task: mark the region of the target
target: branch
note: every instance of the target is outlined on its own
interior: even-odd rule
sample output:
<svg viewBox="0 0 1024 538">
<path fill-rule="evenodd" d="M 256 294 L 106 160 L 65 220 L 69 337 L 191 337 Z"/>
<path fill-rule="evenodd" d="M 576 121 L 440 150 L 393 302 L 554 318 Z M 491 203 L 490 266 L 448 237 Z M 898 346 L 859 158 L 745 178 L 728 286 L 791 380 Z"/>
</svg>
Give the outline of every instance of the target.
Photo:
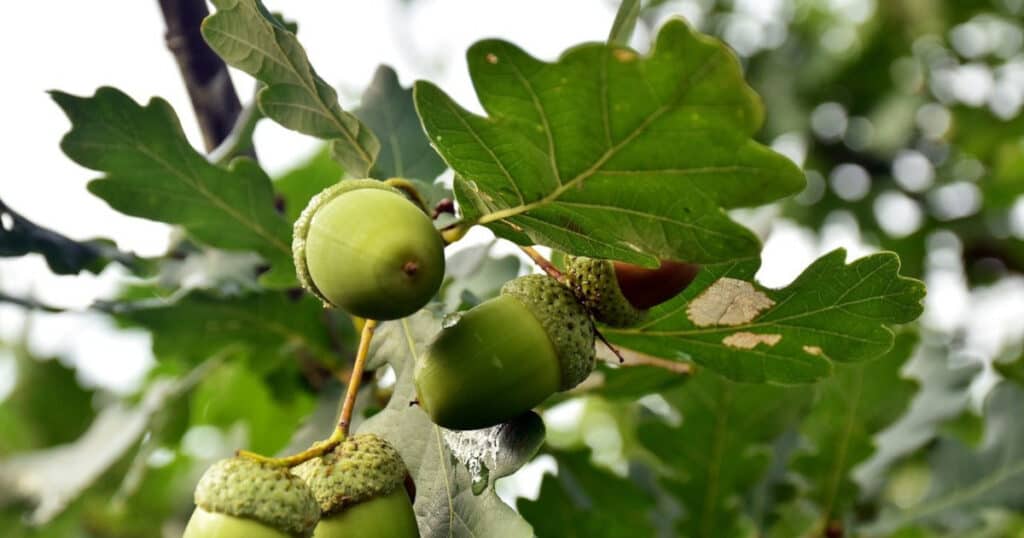
<svg viewBox="0 0 1024 538">
<path fill-rule="evenodd" d="M 174 56 L 182 76 L 203 136 L 205 147 L 208 152 L 216 148 L 231 132 L 241 111 L 241 105 L 225 64 L 210 48 L 202 38 L 200 30 L 201 21 L 209 14 L 205 0 L 158 0 L 166 26 L 165 40 L 168 48 Z"/>
<path fill-rule="evenodd" d="M 61 275 L 76 274 L 85 269 L 96 274 L 111 261 L 116 261 L 130 270 L 136 272 L 143 269 L 141 260 L 133 254 L 120 251 L 112 242 L 104 240 L 77 241 L 35 223 L 16 212 L 0 200 L 0 257 L 12 257 L 35 253 L 42 254 L 53 272 Z"/>
<path fill-rule="evenodd" d="M 548 260 L 532 247 L 526 246 L 520 246 L 520 249 L 538 265 L 546 273 L 560 282 L 565 283 L 567 279 L 563 273 Z"/>
</svg>

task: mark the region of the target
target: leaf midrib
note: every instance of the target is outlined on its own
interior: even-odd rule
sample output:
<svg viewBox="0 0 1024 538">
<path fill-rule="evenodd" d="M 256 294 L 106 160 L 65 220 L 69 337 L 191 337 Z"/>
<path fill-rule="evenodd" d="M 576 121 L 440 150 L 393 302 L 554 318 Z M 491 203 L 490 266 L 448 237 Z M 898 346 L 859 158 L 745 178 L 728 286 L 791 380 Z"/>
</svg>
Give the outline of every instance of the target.
<svg viewBox="0 0 1024 538">
<path fill-rule="evenodd" d="M 716 50 L 703 63 L 692 76 L 688 78 L 674 99 L 669 103 L 661 105 L 640 122 L 627 136 L 607 149 L 595 162 L 564 184 L 559 180 L 560 186 L 537 201 L 523 204 L 483 215 L 477 220 L 480 225 L 509 218 L 553 202 L 559 198 L 566 192 L 594 175 L 606 163 L 639 136 L 644 133 L 649 126 L 675 107 L 685 97 L 698 81 L 708 74 L 707 72 L 719 65 L 713 61 L 720 56 Z M 539 97 L 530 85 L 526 83 L 525 88 L 542 112 L 541 118 L 545 117 Z M 550 158 L 557 175 L 557 156 L 551 153 Z M 607 81 L 603 81 L 602 90 L 606 89 Z M 550 129 L 545 128 L 545 132 L 550 136 Z"/>
</svg>

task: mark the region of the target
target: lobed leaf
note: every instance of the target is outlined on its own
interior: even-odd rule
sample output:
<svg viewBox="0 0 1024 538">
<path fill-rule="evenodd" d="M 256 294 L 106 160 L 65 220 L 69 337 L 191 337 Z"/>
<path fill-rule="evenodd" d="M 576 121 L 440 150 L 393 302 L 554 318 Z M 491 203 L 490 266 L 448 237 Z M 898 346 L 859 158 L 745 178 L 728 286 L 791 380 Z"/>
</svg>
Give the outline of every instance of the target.
<svg viewBox="0 0 1024 538">
<path fill-rule="evenodd" d="M 144 108 L 118 89 L 103 87 L 91 97 L 79 97 L 52 91 L 52 97 L 71 120 L 72 128 L 62 140 L 61 147 L 70 158 L 84 167 L 103 172 L 104 176 L 89 183 L 88 190 L 122 213 L 183 226 L 192 237 L 211 246 L 232 250 L 249 250 L 257 252 L 280 274 L 294 273 L 291 260 L 290 226 L 274 209 L 271 181 L 255 162 L 242 158 L 234 160 L 226 170 L 210 163 L 187 142 L 175 113 L 166 101 L 155 97 Z M 293 275 L 288 279 L 278 278 L 287 285 L 294 285 Z"/>
<path fill-rule="evenodd" d="M 119 307 L 116 312 L 120 319 L 152 331 L 154 354 L 161 360 L 176 360 L 185 363 L 193 363 L 225 348 L 232 347 L 248 350 L 255 364 L 274 364 L 284 351 L 297 347 L 324 362 L 331 361 L 331 342 L 326 328 L 323 308 L 312 297 L 304 296 L 298 300 L 292 300 L 282 293 L 266 293 L 227 298 L 220 297 L 204 292 L 194 292 L 173 302 L 147 302 L 129 303 Z"/>
<path fill-rule="evenodd" d="M 734 383 L 712 372 L 701 372 L 683 386 L 664 394 L 665 399 L 677 410 L 683 421 L 677 424 L 653 418 L 641 423 L 637 432 L 640 442 L 668 468 L 661 485 L 684 505 L 684 513 L 677 525 L 677 534 L 691 538 L 724 538 L 749 535 L 752 524 L 741 505 L 741 497 L 754 488 L 767 470 L 771 457 L 770 443 L 783 432 L 803 406 L 808 391 L 767 385 L 747 385 Z"/>
<path fill-rule="evenodd" d="M 894 253 L 879 253 L 845 264 L 845 251 L 838 249 L 818 259 L 787 287 L 774 291 L 752 284 L 757 262 L 741 262 L 705 267 L 683 294 L 651 310 L 646 320 L 639 327 L 622 329 L 607 328 L 603 331 L 613 341 L 635 350 L 678 360 L 691 360 L 736 381 L 784 383 L 807 383 L 829 376 L 834 363 L 860 362 L 880 356 L 891 348 L 894 337 L 889 325 L 913 321 L 921 314 L 925 289 L 923 283 L 899 275 L 900 260 Z"/>
<path fill-rule="evenodd" d="M 916 333 L 904 332 L 899 335 L 893 349 L 883 357 L 866 363 L 836 365 L 836 374 L 818 385 L 812 408 L 802 421 L 800 431 L 805 443 L 792 460 L 791 469 L 800 475 L 806 489 L 801 496 L 814 503 L 813 529 L 808 536 L 821 536 L 833 522 L 842 522 L 858 500 L 859 489 L 851 473 L 854 467 L 868 458 L 875 452 L 874 436 L 904 411 L 916 389 L 916 383 L 903 378 L 900 372 L 916 347 L 918 339 Z"/>
<path fill-rule="evenodd" d="M 212 49 L 230 65 L 248 73 L 267 85 L 257 95 L 259 107 L 266 116 L 290 129 L 330 141 L 332 154 L 348 172 L 358 177 L 368 177 L 380 149 L 380 143 L 374 134 L 354 116 L 340 108 L 335 90 L 317 75 L 295 34 L 269 13 L 259 0 L 213 0 L 218 12 L 205 19 L 202 25 L 203 36 Z"/>
<path fill-rule="evenodd" d="M 750 139 L 761 126 L 763 114 L 759 99 L 743 80 L 738 61 L 724 44 L 691 29 L 680 19 L 663 26 L 652 54 L 644 58 L 628 48 L 593 43 L 569 50 L 555 63 L 540 62 L 509 42 L 485 39 L 468 50 L 469 71 L 487 118 L 470 113 L 429 82 L 418 82 L 414 88 L 417 110 L 432 144 L 456 173 L 455 191 L 467 220 L 489 226 L 497 234 L 520 243 L 540 243 L 569 253 L 654 265 L 657 258 L 709 263 L 756 257 L 760 249 L 759 240 L 748 230 L 729 219 L 724 209 L 760 205 L 800 191 L 804 177 L 790 161 Z"/>
</svg>

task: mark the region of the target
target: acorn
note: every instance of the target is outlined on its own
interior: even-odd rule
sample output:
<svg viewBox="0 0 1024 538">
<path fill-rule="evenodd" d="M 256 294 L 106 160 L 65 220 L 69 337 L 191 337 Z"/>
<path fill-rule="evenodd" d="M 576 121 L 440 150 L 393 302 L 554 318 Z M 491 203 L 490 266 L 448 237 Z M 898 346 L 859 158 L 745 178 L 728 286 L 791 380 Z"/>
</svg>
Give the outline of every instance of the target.
<svg viewBox="0 0 1024 538">
<path fill-rule="evenodd" d="M 320 511 L 312 492 L 304 482 L 286 469 L 239 457 L 217 461 L 203 474 L 196 487 L 194 498 L 196 507 L 186 527 L 182 538 L 295 538 L 311 536 L 320 516 Z"/>
<path fill-rule="evenodd" d="M 566 273 L 569 283 L 577 297 L 587 308 L 597 321 L 613 327 L 629 327 L 637 324 L 646 316 L 647 310 L 678 295 L 693 281 L 700 269 L 698 265 L 667 260 L 663 260 L 658 268 L 650 269 L 622 262 L 582 257 L 566 257 Z"/>
<path fill-rule="evenodd" d="M 567 287 L 547 275 L 528 275 L 505 283 L 499 296 L 449 318 L 415 367 L 415 384 L 419 404 L 437 425 L 451 429 L 479 429 L 505 422 L 536 406 L 555 392 L 570 389 L 585 379 L 594 368 L 595 355 L 593 326 L 587 312 Z"/>
<path fill-rule="evenodd" d="M 319 506 L 321 518 L 313 534 L 314 538 L 384 537 L 393 538 L 411 538 L 419 536 L 413 507 L 404 485 L 408 473 L 398 451 L 384 439 L 374 434 L 361 434 L 348 438 L 325 455 L 305 462 L 294 468 L 294 472 L 307 482 Z"/>
<path fill-rule="evenodd" d="M 445 273 L 444 245 L 429 216 L 396 189 L 382 182 L 370 179 L 344 180 L 313 197 L 294 225 L 293 254 L 298 277 L 303 287 L 321 299 L 326 307 L 338 307 L 355 316 L 378 320 L 389 320 L 408 316 L 423 307 L 439 289 Z"/>
</svg>

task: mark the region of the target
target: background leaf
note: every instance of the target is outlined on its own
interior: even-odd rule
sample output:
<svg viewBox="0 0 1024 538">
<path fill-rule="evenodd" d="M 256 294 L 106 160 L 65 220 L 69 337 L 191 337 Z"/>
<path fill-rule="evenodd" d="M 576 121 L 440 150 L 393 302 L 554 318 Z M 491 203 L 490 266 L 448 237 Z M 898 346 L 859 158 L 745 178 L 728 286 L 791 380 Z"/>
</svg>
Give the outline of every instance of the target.
<svg viewBox="0 0 1024 538">
<path fill-rule="evenodd" d="M 243 158 L 234 160 L 228 170 L 212 165 L 189 145 L 174 112 L 166 101 L 155 97 L 143 108 L 121 91 L 111 88 L 100 88 L 92 97 L 84 98 L 57 92 L 51 94 L 72 122 L 72 130 L 62 139 L 61 147 L 70 158 L 82 166 L 103 172 L 105 176 L 90 183 L 89 190 L 122 213 L 183 226 L 193 238 L 212 246 L 232 250 L 251 250 L 257 252 L 275 268 L 287 275 L 292 273 L 290 226 L 275 212 L 270 180 L 254 162 Z M 295 279 L 292 274 L 288 282 L 294 285 Z"/>
<path fill-rule="evenodd" d="M 891 253 L 874 254 L 845 265 L 845 251 L 840 249 L 821 257 L 788 286 L 778 290 L 764 290 L 749 284 L 757 268 L 757 263 L 747 262 L 704 267 L 695 281 L 680 296 L 651 310 L 647 318 L 636 328 L 603 330 L 610 339 L 627 347 L 662 357 L 692 360 L 734 380 L 752 382 L 797 383 L 811 382 L 830 375 L 833 362 L 857 362 L 877 357 L 892 347 L 893 334 L 887 325 L 912 321 L 920 315 L 925 291 L 922 282 L 899 276 L 899 258 Z"/>
<path fill-rule="evenodd" d="M 667 467 L 662 484 L 665 490 L 683 503 L 684 513 L 677 527 L 678 535 L 690 538 L 724 538 L 747 535 L 753 523 L 744 514 L 741 498 L 756 485 L 767 470 L 771 457 L 770 443 L 783 432 L 801 409 L 808 396 L 807 390 L 735 383 L 705 370 L 682 386 L 666 393 L 664 397 L 681 416 L 681 424 L 652 417 L 640 424 L 637 433 L 640 442 Z"/>
<path fill-rule="evenodd" d="M 1019 485 L 1024 478 L 1024 431 L 1020 428 L 1019 413 L 1024 407 L 1024 389 L 1012 382 L 1003 382 L 996 387 L 985 402 L 985 438 L 979 449 L 973 450 L 956 439 L 943 437 L 930 456 L 933 478 L 928 496 L 918 504 L 880 519 L 868 532 L 877 533 L 889 532 L 919 521 L 933 522 L 955 531 L 965 531 L 976 527 L 981 508 L 1002 507 L 1019 510 L 1024 506 L 1024 494 Z"/>
<path fill-rule="evenodd" d="M 268 12 L 259 0 L 214 0 L 217 12 L 205 20 L 202 26 L 203 36 L 212 48 L 229 64 L 248 73 L 267 85 L 257 96 L 261 111 L 268 117 L 290 129 L 330 141 L 332 154 L 348 172 L 358 177 L 367 177 L 381 147 L 376 136 L 355 117 L 340 107 L 336 91 L 316 74 L 295 34 Z"/>
<path fill-rule="evenodd" d="M 518 510 L 533 525 L 536 536 L 540 538 L 575 536 L 593 537 L 652 536 L 657 534 L 651 517 L 658 503 L 653 496 L 630 480 L 594 466 L 587 452 L 552 452 L 558 464 L 557 476 L 545 474 L 537 500 L 519 499 Z"/>
<path fill-rule="evenodd" d="M 377 70 L 371 82 L 363 94 L 360 106 L 354 114 L 379 137 L 382 143 L 380 153 L 371 173 L 373 177 L 384 179 L 392 177 L 401 177 L 432 182 L 447 167 L 430 145 L 424 133 L 415 109 L 411 88 L 404 88 L 400 85 L 397 74 L 392 68 L 382 64 Z"/>
<path fill-rule="evenodd" d="M 719 41 L 698 35 L 678 19 L 663 26 L 651 56 L 642 59 L 632 50 L 597 44 L 578 46 L 550 65 L 535 59 L 510 43 L 490 39 L 475 44 L 467 54 L 471 77 L 488 117 L 478 117 L 461 108 L 432 83 L 418 82 L 415 88 L 416 106 L 430 140 L 456 173 L 456 192 L 467 220 L 488 224 L 497 234 L 523 243 L 526 235 L 531 241 L 573 254 L 653 264 L 659 258 L 708 263 L 754 257 L 760 249 L 759 241 L 746 229 L 731 221 L 722 209 L 762 204 L 799 191 L 804 181 L 793 163 L 749 139 L 763 121 L 759 101 L 743 80 L 737 60 Z"/>
<path fill-rule="evenodd" d="M 901 377 L 901 370 L 916 346 L 918 339 L 915 333 L 903 332 L 898 335 L 893 349 L 880 358 L 863 363 L 837 365 L 835 374 L 818 385 L 810 412 L 803 418 L 800 429 L 804 444 L 794 457 L 791 467 L 799 476 L 806 489 L 801 496 L 816 503 L 816 522 L 806 536 L 820 536 L 834 523 L 847 532 L 853 531 L 843 520 L 845 514 L 850 514 L 858 499 L 859 490 L 851 474 L 853 467 L 869 458 L 875 449 L 874 436 L 904 411 L 916 388 L 916 384 Z"/>
</svg>

